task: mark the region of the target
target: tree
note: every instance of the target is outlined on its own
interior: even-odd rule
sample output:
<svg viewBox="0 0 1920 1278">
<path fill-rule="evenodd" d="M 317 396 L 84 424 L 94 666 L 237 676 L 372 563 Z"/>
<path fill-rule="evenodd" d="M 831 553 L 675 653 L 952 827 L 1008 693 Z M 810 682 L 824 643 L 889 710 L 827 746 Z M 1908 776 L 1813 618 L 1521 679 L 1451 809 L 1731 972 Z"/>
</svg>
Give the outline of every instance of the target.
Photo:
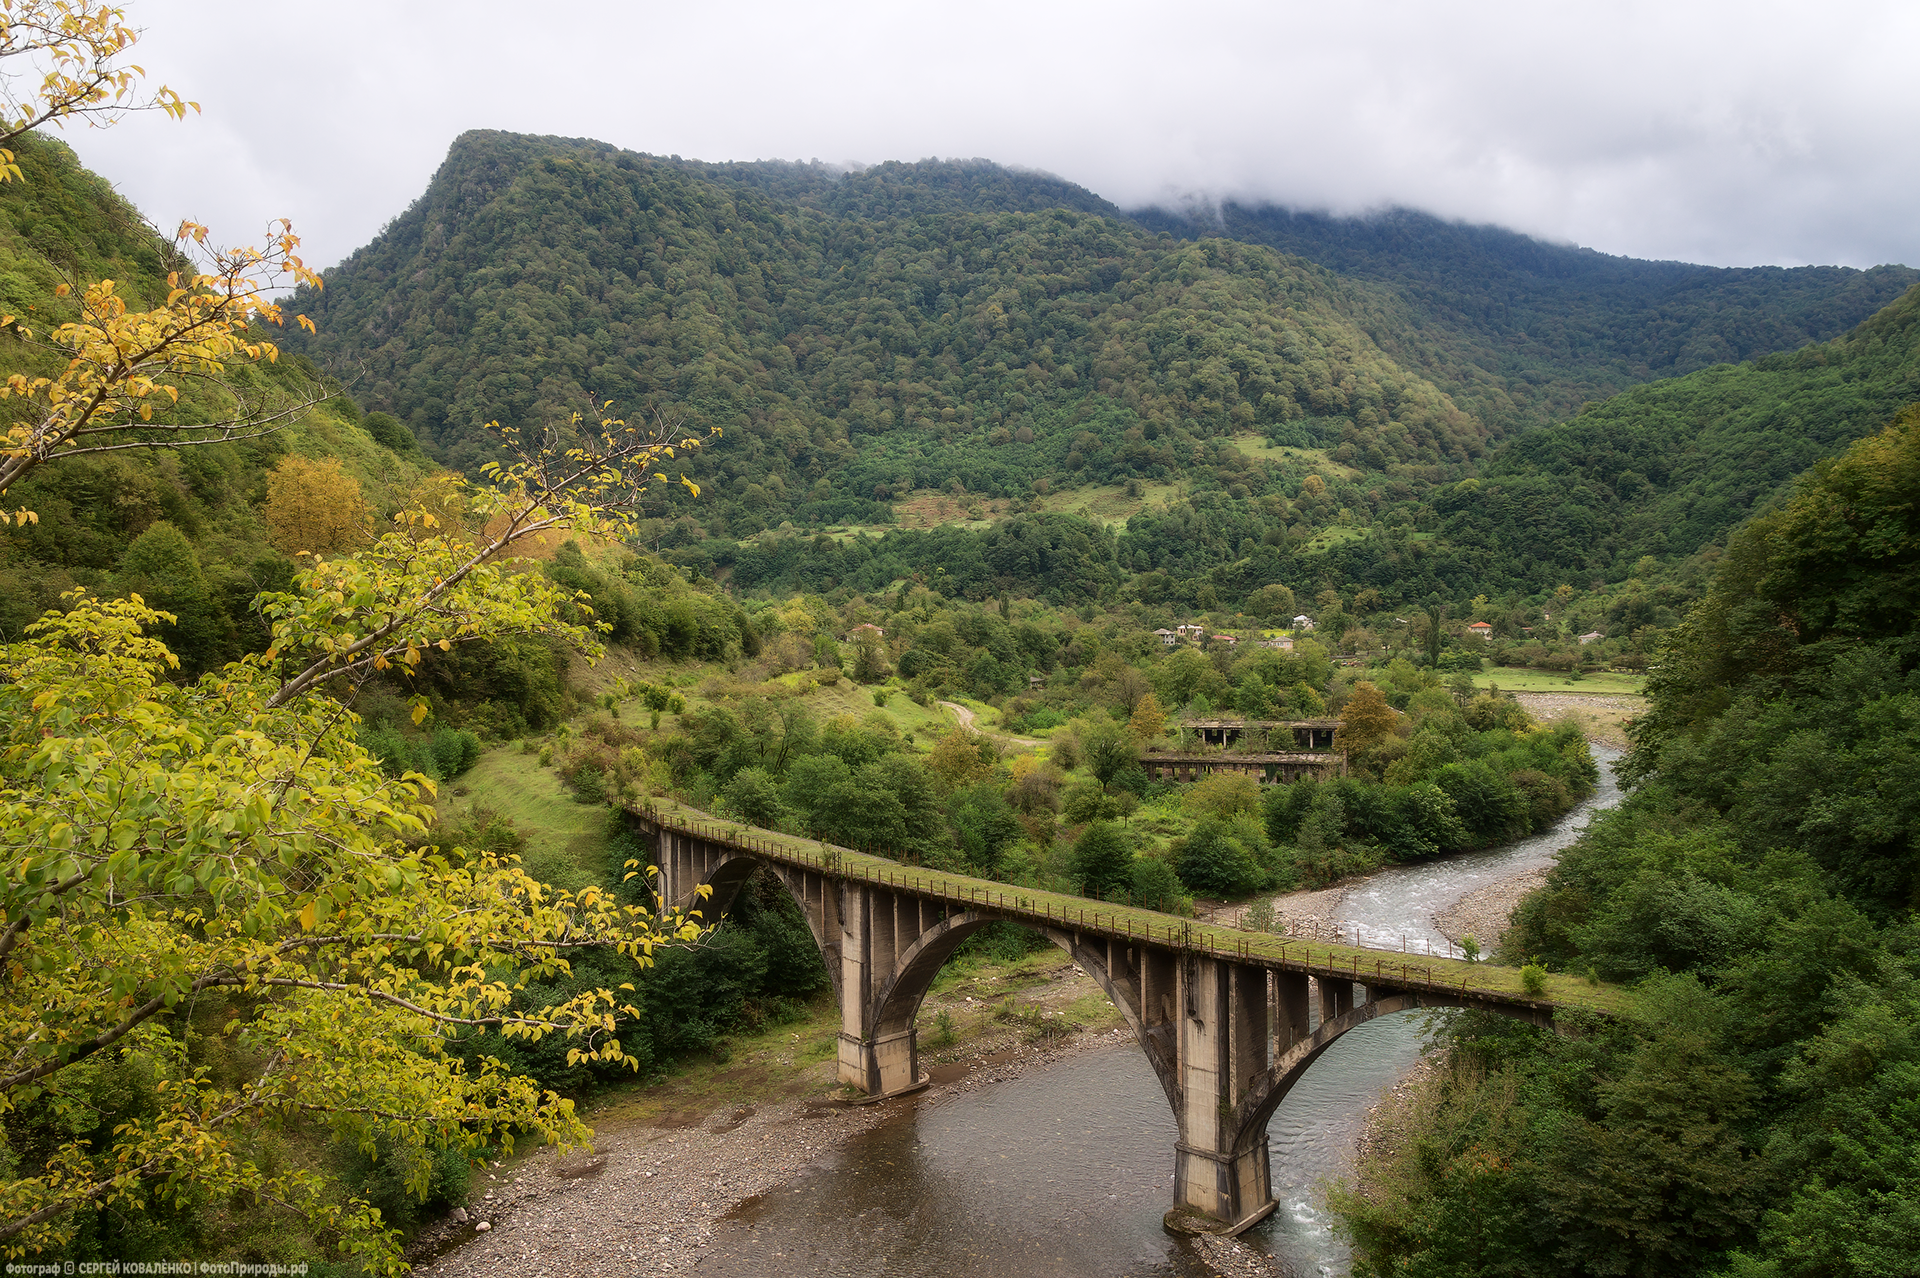
<svg viewBox="0 0 1920 1278">
<path fill-rule="evenodd" d="M 1352 753 L 1360 753 L 1374 749 L 1397 733 L 1400 717 L 1374 683 L 1362 679 L 1354 685 L 1353 691 L 1342 713 L 1343 722 L 1335 735 L 1335 747 Z"/>
<path fill-rule="evenodd" d="M 611 892 L 559 893 L 527 876 L 512 857 L 414 845 L 429 828 L 431 783 L 416 774 L 392 780 L 354 739 L 350 694 L 377 670 L 413 671 L 425 650 L 541 632 L 597 655 L 592 628 L 560 616 L 568 595 L 509 555 L 526 540 L 554 530 L 625 537 L 633 509 L 682 441 L 658 417 L 647 431 L 600 412 L 547 427 L 526 445 L 508 430 L 509 457 L 460 503 L 477 536 L 425 509 L 409 510 L 368 550 L 314 563 L 258 604 L 272 631 L 269 649 L 184 686 L 167 678 L 179 659 L 148 631 L 171 618 L 136 598 L 104 603 L 75 591 L 0 658 L 0 1110 L 101 1115 L 100 1069 L 128 1063 L 158 1081 L 138 1110 L 10 1161 L 0 1177 L 0 1248 L 15 1256 L 62 1246 L 78 1209 L 239 1198 L 291 1207 L 379 1270 L 397 1268 L 396 1243 L 374 1210 L 349 1201 L 316 1170 L 277 1170 L 254 1158 L 248 1132 L 297 1118 L 321 1122 L 369 1147 L 470 1152 L 528 1131 L 565 1145 L 587 1135 L 569 1103 L 481 1055 L 462 1065 L 452 1040 L 569 1038 L 568 1061 L 630 1062 L 613 1030 L 624 1002 L 613 988 L 582 989 L 546 1008 L 516 1001 L 516 990 L 569 972 L 568 955 L 610 949 L 646 965 L 660 946 L 691 944 L 704 932 L 698 917 L 620 903 Z M 199 273 L 171 276 L 164 306 L 133 312 L 109 280 L 81 289 L 77 319 L 56 327 L 46 345 L 60 372 L 10 378 L 3 391 L 25 407 L 0 444 L 0 493 L 37 468 L 83 454 L 241 439 L 276 429 L 304 405 L 261 413 L 224 376 L 231 361 L 275 358 L 253 326 L 283 320 L 270 294 L 290 281 L 317 284 L 283 223 L 263 249 L 211 253 Z M 139 108 L 107 64 L 133 40 L 114 9 L 79 0 L 22 1 L 5 10 L 0 56 L 37 49 L 55 61 L 40 116 Z M 229 1066 L 210 1070 L 184 1012 L 224 997 Z M 164 532 L 129 548 L 129 572 L 181 562 Z M 235 411 L 209 417 L 181 399 L 193 378 Z M 206 229 L 187 225 L 182 244 L 204 246 Z M 0 327 L 35 341 L 14 317 Z"/>
<path fill-rule="evenodd" d="M 926 768 L 950 791 L 969 787 L 991 776 L 996 759 L 996 752 L 990 740 L 968 728 L 956 727 L 943 735 L 935 744 L 926 761 Z"/>
<path fill-rule="evenodd" d="M 148 1114 L 124 1122 L 99 1149 L 77 1139 L 10 1167 L 0 1186 L 0 1243 L 13 1257 L 61 1246 L 76 1208 L 241 1195 L 286 1205 L 341 1238 L 342 1250 L 390 1266 L 396 1242 L 366 1206 L 342 1206 L 319 1172 L 272 1169 L 251 1157 L 242 1133 L 301 1115 L 398 1148 L 474 1150 L 526 1130 L 565 1145 L 587 1135 L 570 1103 L 483 1059 L 464 1069 L 447 1052 L 456 1034 L 573 1038 L 569 1060 L 624 1060 L 611 1026 L 622 996 L 603 987 L 530 1012 L 510 1007 L 520 982 L 565 974 L 567 954 L 607 947 L 647 964 L 657 947 L 697 939 L 698 917 L 654 913 L 601 892 L 559 893 L 528 877 L 513 858 L 410 845 L 428 830 L 432 784 L 417 775 L 394 781 L 345 733 L 355 719 L 339 702 L 316 693 L 280 700 L 269 662 L 246 660 L 184 687 L 164 677 L 178 662 L 146 629 L 164 617 L 136 600 L 101 602 L 79 591 L 0 654 L 0 912 L 0 1101 L 10 1110 L 97 1106 L 90 1060 L 138 1061 L 159 1083 Z M 227 1058 L 259 1062 L 242 1077 L 211 1073 L 172 1018 L 181 1007 L 228 994 Z"/>
<path fill-rule="evenodd" d="M 869 626 L 856 627 L 854 634 L 855 648 L 853 675 L 855 681 L 864 684 L 880 683 L 891 673 L 883 638 L 877 627 Z"/>
<path fill-rule="evenodd" d="M 1258 812 L 1261 804 L 1260 784 L 1253 776 L 1236 772 L 1218 772 L 1186 788 L 1182 806 L 1195 814 L 1228 817 L 1236 814 Z"/>
<path fill-rule="evenodd" d="M 304 552 L 316 555 L 352 548 L 367 539 L 369 514 L 357 480 L 345 471 L 337 459 L 317 460 L 290 454 L 279 462 L 267 481 L 268 498 L 261 514 L 269 527 L 275 547 L 292 556 Z"/>
<path fill-rule="evenodd" d="M 992 875 L 997 868 L 1003 852 L 1021 837 L 1025 829 L 997 785 L 981 784 L 956 792 L 947 806 L 947 816 L 964 859 L 973 871 Z"/>
<path fill-rule="evenodd" d="M 1103 789 L 1109 787 L 1126 769 L 1137 765 L 1137 743 L 1131 731 L 1120 726 L 1104 716 L 1099 716 L 1082 735 L 1079 746 L 1086 765 Z"/>
<path fill-rule="evenodd" d="M 1114 893 L 1131 886 L 1132 854 L 1120 829 L 1111 822 L 1100 820 L 1087 825 L 1074 847 L 1068 871 L 1083 895 L 1111 900 Z"/>
<path fill-rule="evenodd" d="M 1130 719 L 1129 728 L 1133 735 L 1142 743 L 1156 740 L 1166 728 L 1167 716 L 1153 692 L 1146 692 L 1136 704 Z"/>
<path fill-rule="evenodd" d="M 424 649 L 541 631 L 596 655 L 592 630 L 557 618 L 567 595 L 506 555 L 522 540 L 553 528 L 617 535 L 674 442 L 606 416 L 589 432 L 576 419 L 469 496 L 471 514 L 493 532 L 473 539 L 413 510 L 369 550 L 318 563 L 260 604 L 272 627 L 271 648 L 185 687 L 165 679 L 178 659 L 145 630 L 171 618 L 134 599 L 103 603 L 77 591 L 0 657 L 0 1060 L 0 1106 L 92 1106 L 88 1059 L 136 1057 L 163 1082 L 154 1113 L 118 1126 L 103 1149 L 72 1140 L 0 1181 L 0 1246 L 17 1255 L 61 1245 L 75 1207 L 240 1194 L 292 1206 L 362 1256 L 388 1264 L 394 1244 L 374 1213 L 341 1205 L 316 1172 L 271 1172 L 245 1154 L 238 1132 L 302 1114 L 401 1148 L 473 1150 L 525 1130 L 564 1144 L 586 1135 L 569 1103 L 490 1063 L 464 1068 L 447 1051 L 454 1035 L 570 1036 L 569 1061 L 626 1061 L 613 1027 L 620 996 L 602 987 L 532 1011 L 511 1007 L 518 983 L 566 974 L 568 953 L 610 948 L 646 964 L 660 945 L 692 943 L 703 932 L 697 917 L 655 913 L 592 890 L 573 896 L 531 880 L 511 858 L 408 846 L 428 829 L 432 783 L 417 774 L 393 781 L 350 736 L 356 718 L 328 689 L 355 686 L 377 669 L 412 670 Z M 239 1081 L 211 1078 L 165 1019 L 185 1001 L 233 993 L 229 1037 L 260 1070 Z"/>
<path fill-rule="evenodd" d="M 1261 588 L 1250 595 L 1247 600 L 1248 608 L 1253 614 L 1264 619 L 1277 619 L 1290 621 L 1296 607 L 1294 593 L 1287 587 L 1280 584 L 1272 584 Z"/>
</svg>

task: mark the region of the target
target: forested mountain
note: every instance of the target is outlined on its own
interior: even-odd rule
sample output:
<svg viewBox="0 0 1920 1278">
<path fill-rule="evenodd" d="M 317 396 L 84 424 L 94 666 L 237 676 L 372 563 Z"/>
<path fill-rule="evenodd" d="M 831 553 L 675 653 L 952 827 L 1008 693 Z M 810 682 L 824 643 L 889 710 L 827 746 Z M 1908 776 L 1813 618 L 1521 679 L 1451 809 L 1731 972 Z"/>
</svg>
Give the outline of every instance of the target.
<svg viewBox="0 0 1920 1278">
<path fill-rule="evenodd" d="M 1401 362 L 1428 374 L 1462 405 L 1497 426 L 1510 429 L 1548 422 L 1639 383 L 1789 350 L 1842 335 L 1920 280 L 1920 271 L 1896 264 L 1860 271 L 1837 267 L 1731 269 L 1628 258 L 1545 242 L 1503 228 L 1447 221 L 1401 207 L 1361 218 L 1230 203 L 1189 216 L 1150 208 L 1128 215 L 1143 225 L 1188 239 L 1223 235 L 1319 263 L 1347 279 L 1380 285 L 1382 313 L 1367 326 L 1371 335 Z"/>
<path fill-rule="evenodd" d="M 654 404 L 682 413 L 694 429 L 722 425 L 729 437 L 702 460 L 706 475 L 730 481 L 728 522 L 735 533 L 794 519 L 884 518 L 872 505 L 897 491 L 955 483 L 988 496 L 1024 496 L 1034 484 L 1180 475 L 1198 465 L 1208 439 L 1292 425 L 1299 440 L 1344 444 L 1375 468 L 1461 464 L 1485 451 L 1488 432 L 1425 379 L 1399 368 L 1350 320 L 1340 283 L 1322 269 L 1223 239 L 1181 246 L 1108 216 L 1062 207 L 1025 211 L 1070 193 L 1051 181 L 963 165 L 889 166 L 829 185 L 799 166 L 703 166 L 626 153 L 594 143 L 472 132 L 461 137 L 425 195 L 374 242 L 328 274 L 325 292 L 298 301 L 322 326 L 303 346 L 328 368 L 361 372 L 355 393 L 397 415 L 451 463 L 469 468 L 485 456 L 482 423 L 524 424 L 567 413 L 595 395 L 632 411 Z"/>
<path fill-rule="evenodd" d="M 1912 330 L 1898 307 L 1856 337 L 1796 354 L 1765 354 L 1844 332 L 1916 278 L 1907 268 L 1732 271 L 1616 258 L 1408 214 L 1348 221 L 1227 208 L 1223 229 L 1303 256 L 1216 236 L 1188 242 L 1138 224 L 1071 183 L 979 162 L 891 164 L 846 174 L 815 164 L 711 164 L 627 153 L 592 141 L 465 133 L 421 199 L 297 304 L 321 324 L 301 345 L 369 405 L 394 413 L 448 464 L 471 470 L 490 455 L 485 421 L 522 426 L 565 415 L 596 396 L 630 412 L 658 408 L 725 435 L 689 465 L 707 493 L 663 504 L 654 542 L 705 573 L 739 568 L 739 585 L 880 588 L 902 576 L 942 572 L 974 593 L 1018 588 L 1069 597 L 1121 590 L 1202 605 L 1267 584 L 1373 586 L 1402 601 L 1622 580 L 1643 557 L 1682 560 L 1721 535 L 1807 465 L 1882 424 L 1913 395 Z M 1014 530 L 893 535 L 881 546 L 753 540 L 776 525 L 887 524 L 905 495 L 930 489 L 986 499 L 1024 521 Z M 1132 481 L 1178 485 L 1126 505 L 1132 521 L 1118 539 L 1050 515 L 1064 489 Z M 1522 433 L 1621 387 L 1704 365 L 1714 366 L 1592 407 L 1573 422 Z M 1043 544 L 1097 569 L 1062 576 Z"/>
</svg>

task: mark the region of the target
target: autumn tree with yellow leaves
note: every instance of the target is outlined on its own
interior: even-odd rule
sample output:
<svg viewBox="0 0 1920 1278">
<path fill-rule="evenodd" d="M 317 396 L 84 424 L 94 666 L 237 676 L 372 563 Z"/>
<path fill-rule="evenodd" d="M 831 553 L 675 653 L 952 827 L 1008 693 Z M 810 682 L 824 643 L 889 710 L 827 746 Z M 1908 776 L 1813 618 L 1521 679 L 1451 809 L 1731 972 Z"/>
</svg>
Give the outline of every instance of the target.
<svg viewBox="0 0 1920 1278">
<path fill-rule="evenodd" d="M 368 540 L 370 513 L 358 482 L 337 459 L 314 459 L 292 454 L 280 460 L 267 481 L 267 500 L 261 512 L 275 547 L 292 556 L 303 552 L 318 555 L 356 547 Z"/>
<path fill-rule="evenodd" d="M 614 950 L 645 966 L 661 946 L 695 944 L 705 928 L 698 915 L 625 903 L 605 891 L 559 892 L 529 877 L 513 858 L 431 844 L 432 781 L 389 777 L 355 740 L 351 693 L 379 671 L 411 672 L 428 649 L 538 632 L 597 656 L 596 632 L 569 595 L 513 558 L 527 541 L 557 531 L 622 539 L 636 505 L 684 443 L 660 420 L 634 427 L 599 407 L 528 440 L 508 433 L 510 461 L 490 467 L 486 485 L 449 487 L 363 548 L 309 556 L 291 587 L 258 601 L 272 634 L 267 650 L 188 684 L 176 680 L 177 659 L 151 631 L 168 617 L 138 598 L 104 601 L 79 590 L 0 653 L 0 1111 L 37 1134 L 0 1163 L 0 1251 L 13 1258 L 60 1254 L 84 1213 L 245 1202 L 296 1213 L 312 1235 L 378 1273 L 402 1268 L 391 1224 L 322 1171 L 267 1157 L 269 1132 L 295 1124 L 403 1155 L 449 1150 L 470 1155 L 528 1134 L 566 1146 L 589 1134 L 570 1104 L 486 1055 L 488 1042 L 564 1036 L 570 1061 L 628 1062 L 616 1029 L 631 986 L 584 990 L 544 1008 L 515 1000 L 526 984 L 568 973 L 570 954 Z M 161 308 L 136 311 L 108 280 L 78 288 L 78 317 L 43 335 L 5 319 L 20 341 L 43 341 L 66 362 L 60 372 L 12 378 L 4 390 L 29 410 L 0 442 L 0 492 L 33 469 L 89 452 L 188 445 L 274 429 L 277 421 L 246 413 L 208 420 L 179 389 L 190 378 L 219 387 L 232 362 L 274 357 L 255 326 L 282 320 L 268 294 L 287 277 L 312 281 L 284 225 L 264 249 L 211 254 L 200 273 L 174 276 Z M 153 106 L 177 114 L 188 106 L 168 93 L 139 97 L 137 69 L 117 63 L 135 39 L 118 8 L 81 0 L 0 0 L 0 63 L 10 128 Z M 15 97 L 6 58 L 39 56 L 40 89 Z M 139 1105 L 112 1109 L 126 1079 L 140 1079 Z"/>
</svg>

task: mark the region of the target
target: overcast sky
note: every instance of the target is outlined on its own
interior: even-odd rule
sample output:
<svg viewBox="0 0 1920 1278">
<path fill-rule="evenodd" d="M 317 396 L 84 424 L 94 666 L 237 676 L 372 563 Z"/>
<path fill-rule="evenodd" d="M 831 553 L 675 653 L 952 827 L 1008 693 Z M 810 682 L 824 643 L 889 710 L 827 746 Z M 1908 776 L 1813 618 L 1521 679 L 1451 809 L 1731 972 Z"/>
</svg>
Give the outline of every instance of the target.
<svg viewBox="0 0 1920 1278">
<path fill-rule="evenodd" d="M 363 244 L 421 193 L 457 133 L 474 127 L 596 138 L 634 150 L 707 159 L 818 158 L 836 163 L 969 155 L 1055 172 L 1127 207 L 1209 196 L 1356 212 L 1395 203 L 1627 255 L 1731 265 L 1920 263 L 1920 75 L 1920 6 L 1912 3 L 1399 3 L 1061 3 L 1056 0 L 967 0 L 963 3 L 721 2 L 426 3 L 401 0 L 127 0 L 146 71 L 204 107 L 182 124 L 144 116 L 105 131 L 68 128 L 66 140 L 162 226 L 190 215 L 230 242 L 257 238 L 268 218 L 292 217 L 314 263 L 330 265 Z"/>
</svg>

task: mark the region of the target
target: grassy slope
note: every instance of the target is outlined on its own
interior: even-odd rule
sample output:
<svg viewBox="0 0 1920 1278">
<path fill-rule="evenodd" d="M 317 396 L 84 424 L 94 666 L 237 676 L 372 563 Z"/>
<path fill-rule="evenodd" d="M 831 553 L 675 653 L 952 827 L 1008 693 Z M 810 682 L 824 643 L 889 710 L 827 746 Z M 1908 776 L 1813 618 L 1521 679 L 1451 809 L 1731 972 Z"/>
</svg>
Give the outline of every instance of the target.
<svg viewBox="0 0 1920 1278">
<path fill-rule="evenodd" d="M 1567 673 L 1509 668 L 1493 668 L 1474 678 L 1476 686 L 1485 688 L 1497 685 L 1504 692 L 1548 692 L 1571 695 L 1642 695 L 1645 681 L 1644 676 L 1610 672 L 1590 673 L 1575 681 Z"/>
<path fill-rule="evenodd" d="M 457 815 L 476 808 L 490 809 L 511 819 L 528 840 L 524 858 L 530 874 L 570 891 L 594 884 L 604 884 L 608 876 L 605 847 L 607 815 L 603 806 L 575 803 L 552 767 L 539 765 L 537 756 L 511 746 L 488 750 L 470 771 L 441 788 L 439 810 L 442 820 L 457 819 Z"/>
</svg>

